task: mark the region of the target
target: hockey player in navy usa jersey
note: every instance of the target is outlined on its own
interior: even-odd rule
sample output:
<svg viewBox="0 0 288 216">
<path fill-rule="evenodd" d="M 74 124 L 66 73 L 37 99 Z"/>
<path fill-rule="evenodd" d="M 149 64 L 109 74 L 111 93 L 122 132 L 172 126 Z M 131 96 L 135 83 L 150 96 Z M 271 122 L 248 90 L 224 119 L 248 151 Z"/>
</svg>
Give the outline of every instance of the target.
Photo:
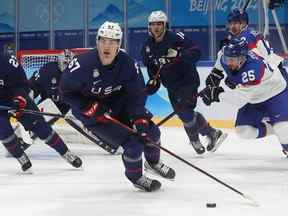
<svg viewBox="0 0 288 216">
<path fill-rule="evenodd" d="M 201 53 L 199 49 L 190 39 L 186 38 L 182 32 L 174 33 L 168 29 L 167 15 L 162 11 L 153 11 L 148 18 L 148 25 L 149 37 L 143 46 L 141 51 L 143 63 L 147 68 L 148 74 L 150 78 L 146 85 L 148 94 L 154 94 L 159 88 L 161 83 L 167 88 L 169 99 L 173 108 L 183 123 L 191 144 L 198 154 L 202 154 L 205 152 L 205 148 L 199 140 L 199 133 L 207 137 L 209 141 L 207 146 L 207 150 L 213 152 L 215 151 L 224 139 L 226 135 L 219 130 L 212 128 L 201 113 L 194 111 L 197 104 L 197 94 L 200 83 L 199 76 L 196 67 L 196 62 L 199 60 Z"/>
<path fill-rule="evenodd" d="M 134 185 L 134 186 L 146 191 L 151 191 L 158 190 L 162 184 L 158 181 L 147 177 L 142 173 L 142 155 L 143 151 L 146 160 L 144 164 L 145 168 L 154 172 L 165 178 L 173 179 L 175 176 L 175 171 L 160 161 L 160 150 L 150 145 L 147 138 L 160 145 L 160 130 L 151 120 L 152 115 L 149 114 L 145 108 L 146 96 L 144 81 L 142 74 L 137 65 L 124 51 L 120 50 L 122 35 L 122 31 L 118 23 L 108 22 L 104 22 L 98 30 L 96 42 L 96 48 L 73 59 L 62 76 L 60 86 L 64 101 L 68 103 L 71 107 L 74 115 L 85 125 L 87 129 L 106 142 L 116 146 L 122 146 L 124 150 L 122 158 L 125 168 L 125 175 Z M 124 128 L 105 117 L 104 113 L 108 113 L 113 117 L 125 124 L 137 130 L 137 135 L 131 133 Z"/>
<path fill-rule="evenodd" d="M 59 57 L 58 61 L 49 62 L 44 65 L 37 71 L 35 71 L 29 80 L 30 87 L 32 90 L 32 95 L 30 92 L 30 96 L 34 98 L 40 97 L 39 103 L 49 98 L 53 101 L 59 110 L 62 114 L 66 114 L 70 108 L 69 105 L 60 100 L 59 89 L 59 84 L 62 73 L 74 56 L 71 50 L 65 49 Z"/>
<path fill-rule="evenodd" d="M 287 98 L 288 96 L 287 83 L 276 64 L 269 64 L 262 58 L 256 55 L 252 51 L 248 52 L 248 43 L 243 39 L 233 39 L 230 43 L 224 47 L 223 54 L 215 65 L 216 69 L 224 71 L 227 78 L 227 83 L 233 83 L 233 91 L 240 98 L 244 98 L 244 106 L 239 108 L 235 125 L 236 127 L 236 132 L 240 137 L 249 139 L 254 138 L 261 138 L 274 133 L 278 138 L 282 146 L 283 152 L 286 156 L 288 153 L 288 138 L 287 134 L 288 128 L 288 107 Z M 209 105 L 213 102 L 228 99 L 229 95 L 221 94 L 224 89 L 220 86 L 208 86 L 201 95 L 205 104 Z M 270 121 L 263 121 L 267 119 Z"/>
<path fill-rule="evenodd" d="M 80 158 L 70 151 L 66 145 L 58 135 L 45 121 L 42 116 L 23 113 L 21 111 L 22 109 L 39 110 L 28 94 L 30 91 L 27 78 L 23 69 L 14 56 L 8 57 L 10 58 L 0 56 L 0 105 L 8 107 L 16 111 L 13 116 L 23 125 L 25 129 L 33 132 L 49 146 L 55 150 L 72 165 L 77 168 L 81 166 L 82 162 Z M 2 143 L 12 156 L 16 158 L 19 162 L 23 171 L 29 171 L 32 165 L 29 159 L 20 146 L 17 136 L 15 135 L 10 122 L 10 114 L 7 109 L 0 109 L 0 139 Z"/>
</svg>

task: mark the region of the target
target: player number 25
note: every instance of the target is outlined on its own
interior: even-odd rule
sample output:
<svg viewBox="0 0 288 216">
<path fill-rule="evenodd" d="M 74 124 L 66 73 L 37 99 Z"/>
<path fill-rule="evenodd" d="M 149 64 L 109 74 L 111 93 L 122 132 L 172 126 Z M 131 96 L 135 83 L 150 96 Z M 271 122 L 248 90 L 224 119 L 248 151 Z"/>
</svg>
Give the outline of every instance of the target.
<svg viewBox="0 0 288 216">
<path fill-rule="evenodd" d="M 255 76 L 255 72 L 254 70 L 250 70 L 246 72 L 243 72 L 242 75 L 242 82 L 245 83 L 253 81 L 257 78 Z"/>
</svg>

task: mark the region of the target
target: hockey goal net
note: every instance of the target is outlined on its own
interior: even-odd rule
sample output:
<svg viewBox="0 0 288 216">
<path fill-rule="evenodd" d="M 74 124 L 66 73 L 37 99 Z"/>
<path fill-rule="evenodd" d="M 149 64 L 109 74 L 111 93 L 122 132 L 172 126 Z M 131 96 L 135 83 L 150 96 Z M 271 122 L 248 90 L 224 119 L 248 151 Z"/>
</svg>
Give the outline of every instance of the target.
<svg viewBox="0 0 288 216">
<path fill-rule="evenodd" d="M 45 64 L 49 62 L 51 62 L 58 61 L 59 57 L 64 53 L 64 50 L 58 49 L 50 49 L 48 50 L 21 50 L 17 52 L 17 57 L 26 73 L 29 78 L 32 75 L 34 71 L 38 70 Z M 72 51 L 75 55 L 78 55 L 88 51 L 91 48 L 73 48 L 68 50 Z"/>
<path fill-rule="evenodd" d="M 64 53 L 64 50 L 61 50 L 52 49 L 48 50 L 22 50 L 18 51 L 17 56 L 18 59 L 22 66 L 25 71 L 28 78 L 36 71 L 38 70 L 44 65 L 49 62 L 53 62 L 58 61 L 59 57 Z M 61 120 L 56 123 L 53 127 L 67 143 L 91 143 L 88 139 L 83 136 L 62 120 Z M 81 54 L 90 50 L 90 48 L 75 48 L 71 49 L 68 50 L 70 50 L 76 55 L 77 55 Z"/>
</svg>

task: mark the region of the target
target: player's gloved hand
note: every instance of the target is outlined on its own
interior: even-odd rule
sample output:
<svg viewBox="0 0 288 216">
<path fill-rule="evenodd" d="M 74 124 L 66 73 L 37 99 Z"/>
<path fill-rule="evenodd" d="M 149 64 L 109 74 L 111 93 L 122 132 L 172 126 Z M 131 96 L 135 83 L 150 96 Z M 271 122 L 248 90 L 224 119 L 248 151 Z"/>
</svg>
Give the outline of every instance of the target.
<svg viewBox="0 0 288 216">
<path fill-rule="evenodd" d="M 227 86 L 231 89 L 235 89 L 237 85 L 237 84 L 230 80 L 231 79 L 226 78 L 224 82 L 225 82 L 226 86 Z"/>
<path fill-rule="evenodd" d="M 15 96 L 12 101 L 12 109 L 16 110 L 17 111 L 13 112 L 13 116 L 16 118 L 20 118 L 22 115 L 23 114 L 21 110 L 22 110 L 26 107 L 27 103 L 26 99 L 24 97 L 20 96 Z"/>
<path fill-rule="evenodd" d="M 216 102 L 220 102 L 219 97 L 219 95 L 225 90 L 220 86 L 216 87 L 212 86 L 208 86 L 200 92 L 199 95 L 202 99 L 205 104 L 209 106 L 211 103 Z"/>
<path fill-rule="evenodd" d="M 133 121 L 133 127 L 137 132 L 139 135 L 145 138 L 147 136 L 149 128 L 149 119 L 145 118 L 138 118 Z"/>
<path fill-rule="evenodd" d="M 180 60 L 181 54 L 178 50 L 170 48 L 167 50 L 167 54 L 158 59 L 158 64 L 163 66 L 166 65 L 173 63 L 179 62 Z"/>
<path fill-rule="evenodd" d="M 156 93 L 160 87 L 161 85 L 161 83 L 159 79 L 150 79 L 146 84 L 146 91 L 148 95 L 152 95 Z"/>
<path fill-rule="evenodd" d="M 223 72 L 215 68 L 213 68 L 211 72 L 207 77 L 205 82 L 206 84 L 206 86 L 219 86 L 221 81 L 224 77 L 224 76 Z"/>
<path fill-rule="evenodd" d="M 88 118 L 96 117 L 97 118 L 103 117 L 106 112 L 109 112 L 109 110 L 107 106 L 102 103 L 101 103 L 97 101 L 95 102 L 94 102 L 84 109 L 82 110 L 82 114 Z"/>
</svg>

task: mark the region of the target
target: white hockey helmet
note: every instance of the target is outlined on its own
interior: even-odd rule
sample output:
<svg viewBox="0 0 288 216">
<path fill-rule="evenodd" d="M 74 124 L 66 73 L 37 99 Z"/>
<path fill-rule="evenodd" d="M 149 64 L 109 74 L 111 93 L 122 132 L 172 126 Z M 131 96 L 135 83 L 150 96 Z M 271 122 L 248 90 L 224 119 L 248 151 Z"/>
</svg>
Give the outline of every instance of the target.
<svg viewBox="0 0 288 216">
<path fill-rule="evenodd" d="M 98 30 L 97 35 L 97 42 L 98 42 L 100 37 L 103 37 L 112 39 L 119 40 L 119 48 L 121 45 L 123 33 L 119 24 L 120 23 L 106 21 L 106 22 L 103 23 Z"/>
<path fill-rule="evenodd" d="M 163 11 L 159 10 L 157 11 L 152 11 L 148 18 L 148 24 L 155 22 L 164 22 L 165 26 L 168 20 L 166 15 Z"/>
<path fill-rule="evenodd" d="M 159 22 L 163 22 L 164 28 L 164 30 L 162 34 L 164 35 L 167 29 L 169 29 L 169 25 L 167 16 L 163 11 L 160 10 L 156 11 L 152 11 L 148 18 L 148 33 L 152 36 L 154 35 L 151 33 L 150 26 L 151 23 Z"/>
</svg>

